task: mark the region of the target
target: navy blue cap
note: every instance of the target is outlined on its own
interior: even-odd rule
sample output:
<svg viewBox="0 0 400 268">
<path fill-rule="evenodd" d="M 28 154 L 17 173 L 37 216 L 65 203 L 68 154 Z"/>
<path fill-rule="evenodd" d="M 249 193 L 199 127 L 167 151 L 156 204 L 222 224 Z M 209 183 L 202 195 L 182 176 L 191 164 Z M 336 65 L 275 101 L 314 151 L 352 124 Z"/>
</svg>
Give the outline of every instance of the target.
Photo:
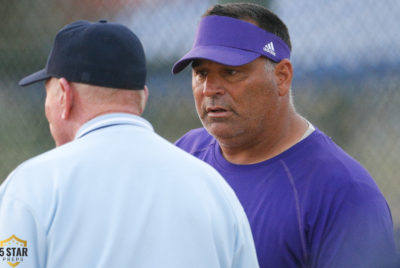
<svg viewBox="0 0 400 268">
<path fill-rule="evenodd" d="M 64 77 L 69 81 L 114 88 L 139 90 L 144 88 L 146 77 L 146 70 L 145 57 L 143 47 L 138 37 L 129 29 L 125 26 L 115 23 L 108 23 L 105 19 L 98 22 L 80 21 L 74 22 L 66 26 L 59 31 L 55 38 L 53 46 L 47 60 L 45 68 L 26 77 L 19 81 L 19 85 L 24 86 L 53 77 L 59 78 Z"/>
</svg>

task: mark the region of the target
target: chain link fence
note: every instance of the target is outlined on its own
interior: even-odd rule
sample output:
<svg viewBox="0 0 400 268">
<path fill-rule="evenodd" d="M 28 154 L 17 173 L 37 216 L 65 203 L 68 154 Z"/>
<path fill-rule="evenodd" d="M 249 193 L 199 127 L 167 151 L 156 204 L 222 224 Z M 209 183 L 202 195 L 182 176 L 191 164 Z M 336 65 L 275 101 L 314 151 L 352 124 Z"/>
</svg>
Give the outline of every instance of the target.
<svg viewBox="0 0 400 268">
<path fill-rule="evenodd" d="M 391 207 L 396 230 L 400 230 L 400 71 L 400 33 L 397 28 L 399 24 L 400 4 L 397 0 L 365 1 L 348 0 L 326 1 L 307 0 L 295 3 L 289 0 L 254 1 L 272 9 L 287 23 L 291 35 L 293 47 L 292 57 L 295 73 L 293 92 L 297 110 L 330 136 L 369 170 L 386 197 Z M 144 117 L 151 121 L 157 132 L 172 142 L 191 128 L 202 126 L 195 112 L 191 91 L 190 71 L 186 70 L 181 74 L 173 76 L 170 71 L 173 63 L 191 47 L 195 28 L 201 15 L 207 7 L 218 2 L 211 0 L 125 0 L 78 0 L 62 1 L 40 0 L 0 0 L 0 88 L 0 183 L 20 162 L 54 147 L 44 115 L 44 95 L 43 84 L 21 89 L 17 84 L 20 78 L 43 67 L 55 35 L 62 26 L 78 19 L 94 20 L 105 19 L 126 24 L 140 37 L 144 45 L 149 67 L 148 84 L 150 91 L 149 101 Z"/>
</svg>

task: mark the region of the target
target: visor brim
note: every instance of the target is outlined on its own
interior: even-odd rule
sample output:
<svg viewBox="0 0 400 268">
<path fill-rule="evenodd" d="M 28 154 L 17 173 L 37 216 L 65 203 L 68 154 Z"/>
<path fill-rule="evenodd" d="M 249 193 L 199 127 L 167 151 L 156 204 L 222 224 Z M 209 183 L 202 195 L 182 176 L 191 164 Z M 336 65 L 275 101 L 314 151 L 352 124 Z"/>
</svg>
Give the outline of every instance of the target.
<svg viewBox="0 0 400 268">
<path fill-rule="evenodd" d="M 187 54 L 174 64 L 172 71 L 173 74 L 179 73 L 181 71 L 190 64 L 193 60 L 198 59 L 203 59 L 212 61 L 221 64 L 231 66 L 240 66 L 249 63 L 262 55 L 258 53 L 235 48 L 218 46 L 199 46 L 191 49 Z"/>
</svg>

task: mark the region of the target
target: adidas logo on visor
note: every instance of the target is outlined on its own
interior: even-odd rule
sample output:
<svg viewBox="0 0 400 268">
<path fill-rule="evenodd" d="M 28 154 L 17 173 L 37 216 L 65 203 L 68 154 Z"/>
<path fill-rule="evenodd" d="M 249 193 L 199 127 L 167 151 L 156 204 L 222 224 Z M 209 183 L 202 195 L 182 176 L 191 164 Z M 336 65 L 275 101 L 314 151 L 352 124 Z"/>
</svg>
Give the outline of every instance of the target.
<svg viewBox="0 0 400 268">
<path fill-rule="evenodd" d="M 264 46 L 263 49 L 266 52 L 273 55 L 273 56 L 277 56 L 276 55 L 274 48 L 273 42 L 270 42 Z"/>
</svg>

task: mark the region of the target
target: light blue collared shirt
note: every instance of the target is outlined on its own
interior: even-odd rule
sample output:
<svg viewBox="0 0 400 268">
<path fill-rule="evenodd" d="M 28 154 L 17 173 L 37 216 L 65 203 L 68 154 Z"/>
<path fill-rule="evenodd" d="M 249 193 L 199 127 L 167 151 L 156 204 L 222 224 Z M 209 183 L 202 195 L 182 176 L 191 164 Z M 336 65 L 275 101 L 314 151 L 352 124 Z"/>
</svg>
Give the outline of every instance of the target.
<svg viewBox="0 0 400 268">
<path fill-rule="evenodd" d="M 75 267 L 168 267 L 175 268 L 202 267 L 206 268 L 221 267 L 258 267 L 251 232 L 245 214 L 234 193 L 224 180 L 213 168 L 184 152 L 154 133 L 151 124 L 141 117 L 127 114 L 115 113 L 97 117 L 84 124 L 78 131 L 74 140 L 25 162 L 12 172 L 0 188 L 0 267 L 11 267 L 9 263 L 20 262 L 18 267 Z"/>
</svg>

